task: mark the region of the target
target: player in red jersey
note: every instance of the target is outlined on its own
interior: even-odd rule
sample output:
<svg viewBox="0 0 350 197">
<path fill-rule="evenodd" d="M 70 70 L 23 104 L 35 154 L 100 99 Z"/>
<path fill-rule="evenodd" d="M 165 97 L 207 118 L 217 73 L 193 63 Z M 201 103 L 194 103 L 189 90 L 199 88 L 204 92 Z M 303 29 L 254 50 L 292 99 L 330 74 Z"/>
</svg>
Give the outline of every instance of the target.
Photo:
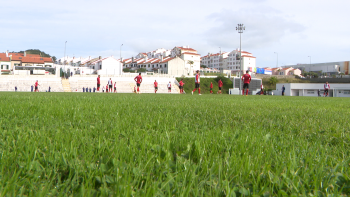
<svg viewBox="0 0 350 197">
<path fill-rule="evenodd" d="M 328 96 L 329 93 L 328 92 L 329 88 L 330 90 L 330 86 L 327 81 L 324 85 L 324 95 L 325 97 Z"/>
<path fill-rule="evenodd" d="M 35 91 L 33 92 L 39 92 L 38 88 L 39 84 L 38 85 L 38 80 L 36 81 L 34 87 L 35 85 Z"/>
<path fill-rule="evenodd" d="M 212 92 L 213 86 L 212 81 L 210 84 L 210 94 L 213 94 L 213 90 Z"/>
<path fill-rule="evenodd" d="M 218 83 L 219 91 L 218 89 L 218 94 L 222 94 L 223 81 L 222 83 L 221 79 L 219 79 Z"/>
<path fill-rule="evenodd" d="M 114 93 L 117 93 L 116 85 L 116 81 L 114 84 Z"/>
<path fill-rule="evenodd" d="M 97 80 L 97 91 L 100 91 L 100 75 L 98 75 Z"/>
<path fill-rule="evenodd" d="M 109 90 L 108 86 L 108 83 L 107 83 L 106 88 L 106 92 L 107 94 Z"/>
<path fill-rule="evenodd" d="M 139 94 L 140 93 L 139 90 L 140 84 L 142 83 L 142 79 L 141 74 L 140 72 L 139 75 L 134 78 L 135 81 L 137 86 L 137 93 Z"/>
<path fill-rule="evenodd" d="M 181 79 L 179 83 L 180 94 L 183 94 L 183 88 L 184 82 L 183 84 L 183 79 Z"/>
<path fill-rule="evenodd" d="M 242 77 L 242 81 L 244 81 L 244 82 L 242 93 L 243 97 L 244 95 L 244 89 L 246 89 L 246 96 L 248 95 L 249 89 L 249 84 L 251 80 L 251 75 L 250 77 L 249 71 L 246 71 L 246 75 L 245 73 Z"/>
<path fill-rule="evenodd" d="M 192 92 L 192 96 L 193 94 L 197 89 L 198 87 L 198 91 L 199 95 L 201 95 L 200 92 L 200 77 L 199 70 L 196 71 L 197 74 L 195 76 L 195 88 Z"/>
<path fill-rule="evenodd" d="M 260 95 L 263 95 L 264 94 L 263 89 L 263 84 L 261 84 L 261 88 Z"/>
<path fill-rule="evenodd" d="M 156 93 L 158 89 L 158 82 L 155 80 L 154 84 L 155 92 Z"/>
</svg>

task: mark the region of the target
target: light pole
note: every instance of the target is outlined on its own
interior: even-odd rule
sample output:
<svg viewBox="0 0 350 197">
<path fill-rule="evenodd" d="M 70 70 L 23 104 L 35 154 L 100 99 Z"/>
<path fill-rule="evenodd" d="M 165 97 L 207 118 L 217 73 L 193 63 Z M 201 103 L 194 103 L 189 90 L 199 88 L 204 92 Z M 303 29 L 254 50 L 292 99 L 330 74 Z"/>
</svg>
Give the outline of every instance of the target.
<svg viewBox="0 0 350 197">
<path fill-rule="evenodd" d="M 221 70 L 220 66 L 221 68 L 221 47 L 218 48 L 220 48 L 219 57 L 219 70 Z"/>
<path fill-rule="evenodd" d="M 65 67 L 66 61 L 65 63 L 66 57 L 66 45 L 67 41 L 65 41 L 65 45 L 64 58 L 64 78 L 65 76 Z"/>
<path fill-rule="evenodd" d="M 278 66 L 278 53 L 276 52 L 274 52 L 277 56 L 276 69 Z"/>
<path fill-rule="evenodd" d="M 239 82 L 240 80 L 239 86 L 240 84 L 239 91 L 239 95 L 241 95 L 241 75 L 243 72 L 242 65 L 242 61 L 241 50 L 242 52 L 241 45 L 241 35 L 245 29 L 244 24 L 238 24 L 236 28 L 236 29 L 240 35 L 240 78 Z"/>
<path fill-rule="evenodd" d="M 122 44 L 121 43 L 120 50 L 120 62 L 121 60 L 121 47 L 124 45 Z"/>
</svg>

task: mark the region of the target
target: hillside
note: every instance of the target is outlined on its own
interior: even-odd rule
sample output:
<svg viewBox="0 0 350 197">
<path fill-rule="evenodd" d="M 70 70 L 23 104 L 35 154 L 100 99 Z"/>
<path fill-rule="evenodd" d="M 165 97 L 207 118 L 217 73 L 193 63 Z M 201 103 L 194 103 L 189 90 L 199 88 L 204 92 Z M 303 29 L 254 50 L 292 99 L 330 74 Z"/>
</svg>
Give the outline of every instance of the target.
<svg viewBox="0 0 350 197">
<path fill-rule="evenodd" d="M 22 53 L 26 52 L 28 54 L 38 54 L 42 56 L 40 57 L 52 57 L 54 62 L 56 61 L 56 57 L 55 56 L 51 56 L 50 54 L 45 53 L 45 52 L 38 49 L 27 49 L 29 50 L 14 52 L 13 50 L 12 53 Z"/>
</svg>

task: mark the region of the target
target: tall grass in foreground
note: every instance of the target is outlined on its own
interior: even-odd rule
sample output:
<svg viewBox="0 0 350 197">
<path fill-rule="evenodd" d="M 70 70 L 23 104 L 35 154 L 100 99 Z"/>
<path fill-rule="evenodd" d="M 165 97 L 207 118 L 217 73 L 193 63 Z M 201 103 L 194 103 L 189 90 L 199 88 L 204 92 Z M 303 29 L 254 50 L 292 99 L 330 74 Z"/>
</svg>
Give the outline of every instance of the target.
<svg viewBox="0 0 350 197">
<path fill-rule="evenodd" d="M 243 196 L 329 196 L 350 195 L 350 156 L 349 119 L 350 115 L 349 100 L 345 98 L 324 98 L 253 96 L 247 97 L 220 95 L 184 95 L 57 93 L 0 93 L 0 196 L 14 196 L 18 195 L 39 196 L 71 195 L 76 196 Z"/>
</svg>

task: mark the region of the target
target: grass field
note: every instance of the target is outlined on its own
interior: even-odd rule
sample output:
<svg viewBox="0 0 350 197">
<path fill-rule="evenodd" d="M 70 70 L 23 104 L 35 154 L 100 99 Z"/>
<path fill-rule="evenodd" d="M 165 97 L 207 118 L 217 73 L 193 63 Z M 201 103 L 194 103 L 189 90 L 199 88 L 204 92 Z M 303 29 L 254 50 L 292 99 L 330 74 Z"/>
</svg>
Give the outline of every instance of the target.
<svg viewBox="0 0 350 197">
<path fill-rule="evenodd" d="M 350 195 L 350 120 L 349 98 L 294 97 L 207 95 L 185 95 L 62 93 L 0 93 L 0 196 L 26 195 L 31 196 L 57 196 L 61 195 L 78 196 L 285 196 L 331 196 Z"/>
</svg>

